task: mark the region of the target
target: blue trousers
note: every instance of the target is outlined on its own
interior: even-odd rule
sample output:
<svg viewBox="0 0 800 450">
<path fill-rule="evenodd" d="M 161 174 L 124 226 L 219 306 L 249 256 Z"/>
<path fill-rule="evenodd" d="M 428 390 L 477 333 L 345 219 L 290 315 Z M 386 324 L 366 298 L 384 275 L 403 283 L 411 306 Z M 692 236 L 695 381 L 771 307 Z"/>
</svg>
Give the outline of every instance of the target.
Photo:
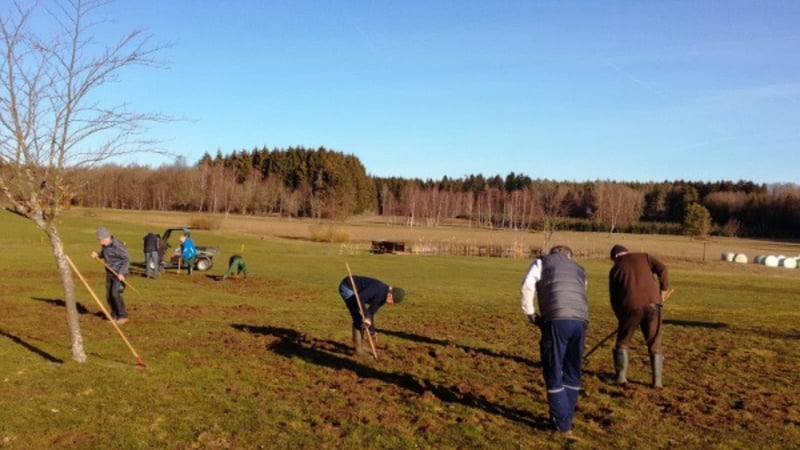
<svg viewBox="0 0 800 450">
<path fill-rule="evenodd" d="M 579 320 L 553 320 L 543 324 L 541 331 L 540 351 L 549 408 L 550 418 L 557 431 L 569 431 L 571 428 L 580 388 L 582 357 L 586 330 L 586 322 Z"/>
</svg>

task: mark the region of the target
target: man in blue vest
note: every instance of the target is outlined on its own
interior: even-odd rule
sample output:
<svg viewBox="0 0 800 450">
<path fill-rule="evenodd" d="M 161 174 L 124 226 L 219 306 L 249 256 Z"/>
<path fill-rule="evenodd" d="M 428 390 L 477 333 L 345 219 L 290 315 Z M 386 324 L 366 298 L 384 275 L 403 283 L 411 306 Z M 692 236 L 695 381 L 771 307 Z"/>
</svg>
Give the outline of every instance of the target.
<svg viewBox="0 0 800 450">
<path fill-rule="evenodd" d="M 537 258 L 530 266 L 521 286 L 521 306 L 531 323 L 539 327 L 541 332 L 540 352 L 549 408 L 549 415 L 556 431 L 566 439 L 575 440 L 572 430 L 572 423 L 580 389 L 582 356 L 588 318 L 587 282 L 585 270 L 572 260 L 573 253 L 569 247 L 560 245 L 552 248 L 549 254 Z M 534 297 L 538 298 L 538 314 L 534 306 Z"/>
</svg>

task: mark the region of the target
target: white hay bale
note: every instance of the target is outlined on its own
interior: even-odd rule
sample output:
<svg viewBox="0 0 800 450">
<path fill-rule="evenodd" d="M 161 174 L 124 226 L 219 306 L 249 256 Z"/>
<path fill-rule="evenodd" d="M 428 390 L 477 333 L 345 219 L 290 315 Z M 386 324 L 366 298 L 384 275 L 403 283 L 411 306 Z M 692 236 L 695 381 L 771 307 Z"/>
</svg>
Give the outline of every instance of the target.
<svg viewBox="0 0 800 450">
<path fill-rule="evenodd" d="M 787 268 L 789 269 L 793 269 L 797 268 L 797 259 L 791 257 L 787 257 L 787 258 L 782 259 L 780 263 L 781 267 Z"/>
<path fill-rule="evenodd" d="M 778 267 L 779 261 L 779 260 L 776 256 L 772 255 L 767 255 L 764 261 L 764 265 L 768 267 Z"/>
<path fill-rule="evenodd" d="M 734 258 L 734 253 L 730 252 L 724 252 L 726 253 L 722 253 L 721 258 L 724 261 L 732 262 Z"/>
<path fill-rule="evenodd" d="M 741 254 L 736 254 L 734 257 L 734 262 L 737 263 L 746 263 L 748 262 L 748 258 L 747 255 L 743 254 L 739 253 Z"/>
</svg>

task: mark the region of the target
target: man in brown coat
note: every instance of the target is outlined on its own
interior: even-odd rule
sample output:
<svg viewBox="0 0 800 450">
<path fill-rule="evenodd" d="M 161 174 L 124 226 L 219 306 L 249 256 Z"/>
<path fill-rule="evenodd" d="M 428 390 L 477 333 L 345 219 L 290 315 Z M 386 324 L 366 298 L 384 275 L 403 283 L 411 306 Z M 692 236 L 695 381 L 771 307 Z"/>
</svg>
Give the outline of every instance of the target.
<svg viewBox="0 0 800 450">
<path fill-rule="evenodd" d="M 615 262 L 609 273 L 610 302 L 618 321 L 617 338 L 613 354 L 616 382 L 620 384 L 627 383 L 626 373 L 628 362 L 628 350 L 633 336 L 637 329 L 641 329 L 650 354 L 653 387 L 662 387 L 663 362 L 664 358 L 661 346 L 661 310 L 669 285 L 668 268 L 661 262 L 647 253 L 632 253 L 620 245 L 615 245 L 611 250 L 611 259 Z M 654 279 L 658 279 L 658 287 Z"/>
</svg>

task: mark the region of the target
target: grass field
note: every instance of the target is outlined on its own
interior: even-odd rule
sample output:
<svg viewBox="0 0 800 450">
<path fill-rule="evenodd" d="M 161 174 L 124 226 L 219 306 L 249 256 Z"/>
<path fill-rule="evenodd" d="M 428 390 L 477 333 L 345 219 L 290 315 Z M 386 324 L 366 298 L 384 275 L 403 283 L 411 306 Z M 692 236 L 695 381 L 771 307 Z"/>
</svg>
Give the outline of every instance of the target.
<svg viewBox="0 0 800 450">
<path fill-rule="evenodd" d="M 368 252 L 369 240 L 401 240 L 413 244 L 460 242 L 540 246 L 544 239 L 537 233 L 486 231 L 455 226 L 411 229 L 370 218 L 332 224 L 351 236 L 347 243 L 315 243 L 308 240 L 311 221 L 221 217 L 219 229 L 192 233 L 196 244 L 220 245 L 224 253 L 211 271 L 190 276 L 172 271 L 153 281 L 134 275 L 129 281 L 141 293 L 125 292 L 131 320 L 121 328 L 147 367 L 137 370 L 134 357 L 86 289 L 76 280 L 87 363 L 72 362 L 60 283 L 48 242 L 30 222 L 2 211 L 0 221 L 0 348 L 3 354 L 0 369 L 0 448 L 19 449 L 246 449 L 392 449 L 663 448 L 770 449 L 795 448 L 800 440 L 800 396 L 797 385 L 800 362 L 800 271 L 719 261 L 720 252 L 800 254 L 798 243 L 735 240 L 692 241 L 685 238 L 556 233 L 554 243 L 567 243 L 584 256 L 578 260 L 588 271 L 591 320 L 587 342 L 591 348 L 615 327 L 607 296 L 608 248 L 616 242 L 661 256 L 670 266 L 675 292 L 665 309 L 665 389 L 652 391 L 646 351 L 638 335 L 631 353 L 630 386 L 623 389 L 606 381 L 612 371 L 610 342 L 587 359 L 575 430 L 581 441 L 572 444 L 555 440 L 548 427 L 546 401 L 538 355 L 538 333 L 519 310 L 519 283 L 530 262 L 527 258 L 489 258 L 405 254 L 375 255 Z M 98 246 L 93 231 L 101 224 L 127 243 L 134 262 L 142 263 L 142 238 L 147 232 L 190 223 L 190 214 L 71 210 L 59 224 L 66 251 L 100 298 L 104 298 L 102 266 L 88 257 Z M 378 315 L 378 362 L 351 356 L 349 318 L 335 289 L 348 265 L 358 274 L 371 275 L 408 290 L 402 305 L 384 307 Z M 247 280 L 218 280 L 231 253 L 243 253 L 252 272 Z"/>
</svg>

